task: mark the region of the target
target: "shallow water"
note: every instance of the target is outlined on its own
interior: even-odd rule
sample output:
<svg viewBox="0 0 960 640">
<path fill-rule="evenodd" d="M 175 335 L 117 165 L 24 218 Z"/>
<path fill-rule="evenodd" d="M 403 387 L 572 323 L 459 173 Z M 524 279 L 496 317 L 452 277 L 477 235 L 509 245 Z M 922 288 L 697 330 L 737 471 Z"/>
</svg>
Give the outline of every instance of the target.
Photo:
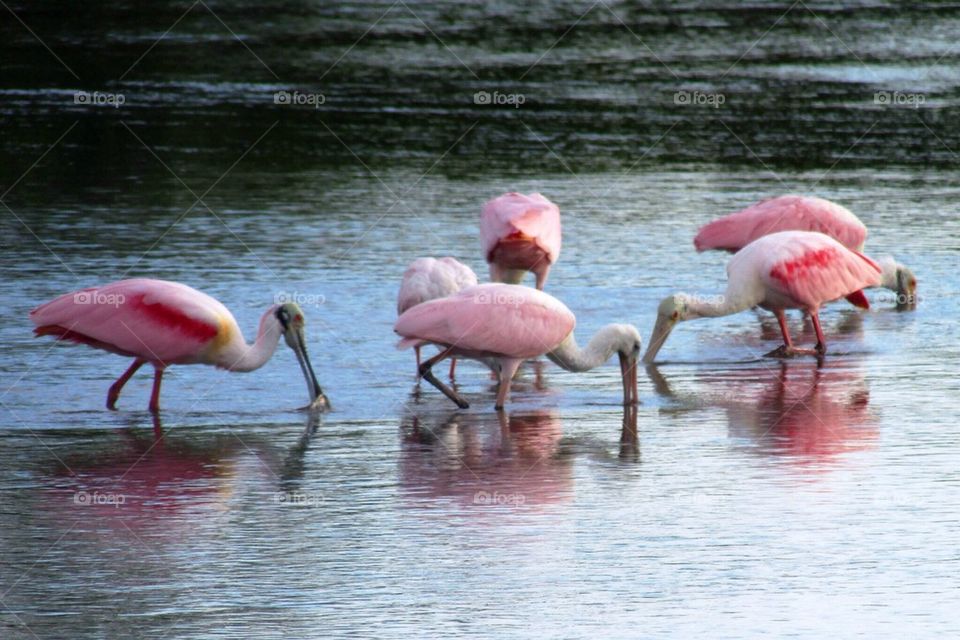
<svg viewBox="0 0 960 640">
<path fill-rule="evenodd" d="M 960 632 L 955 604 L 960 522 L 956 416 L 958 189 L 958 7 L 936 4 L 902 11 L 877 2 L 838 11 L 825 5 L 666 4 L 644 9 L 612 4 L 451 5 L 410 3 L 318 6 L 290 1 L 264 11 L 252 3 L 195 5 L 155 48 L 134 63 L 191 5 L 163 4 L 148 18 L 124 2 L 82 14 L 70 25 L 37 6 L 9 5 L 70 69 L 62 65 L 12 16 L 4 23 L 0 155 L 2 269 L 0 319 L 0 634 L 3 638 L 414 636 L 661 636 L 948 637 Z M 405 265 L 419 255 L 455 254 L 484 276 L 477 235 L 479 205 L 504 190 L 542 191 L 563 211 L 564 247 L 547 287 L 576 313 L 581 341 L 608 321 L 633 322 L 648 339 L 658 300 L 673 291 L 722 292 L 726 256 L 693 253 L 691 238 L 701 223 L 770 195 L 798 190 L 833 199 L 855 211 L 869 227 L 868 253 L 895 256 L 918 274 L 921 298 L 915 311 L 899 312 L 881 291 L 869 313 L 834 303 L 821 314 L 831 350 L 822 367 L 805 358 L 782 363 L 759 357 L 779 344 L 776 322 L 750 313 L 681 325 L 640 380 L 641 406 L 624 413 L 615 362 L 586 375 L 567 374 L 545 361 L 525 366 L 505 416 L 492 411 L 495 388 L 486 371 L 471 362 L 458 365 L 457 385 L 473 406 L 462 412 L 431 387 L 415 385 L 413 355 L 394 350 L 395 294 Z M 194 366 L 169 369 L 157 422 L 146 411 L 149 375 L 133 378 L 114 413 L 103 409 L 106 389 L 128 364 L 119 357 L 32 338 L 27 312 L 64 291 L 134 275 L 180 280 L 220 298 L 250 336 L 263 310 L 279 295 L 298 300 L 307 312 L 310 356 L 335 410 L 316 421 L 296 410 L 307 398 L 294 356 L 283 347 L 264 369 L 243 376 Z M 273 104 L 276 89 L 323 92 L 320 109 Z M 125 94 L 122 108 L 74 105 L 77 89 Z M 677 90 L 725 96 L 718 108 L 674 104 Z M 519 107 L 474 104 L 477 90 L 525 96 Z M 877 91 L 924 97 L 919 108 L 876 103 Z M 796 314 L 790 324 L 800 341 L 813 342 L 813 329 Z"/>
</svg>

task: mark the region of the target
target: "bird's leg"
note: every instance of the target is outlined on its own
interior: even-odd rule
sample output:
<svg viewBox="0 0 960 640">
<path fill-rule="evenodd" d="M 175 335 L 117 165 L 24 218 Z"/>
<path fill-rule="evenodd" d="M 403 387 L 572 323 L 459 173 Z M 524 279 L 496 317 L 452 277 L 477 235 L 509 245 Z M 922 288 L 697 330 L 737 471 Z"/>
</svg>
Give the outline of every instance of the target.
<svg viewBox="0 0 960 640">
<path fill-rule="evenodd" d="M 450 361 L 449 376 L 451 380 L 451 381 L 455 379 L 456 358 L 452 357 Z"/>
<path fill-rule="evenodd" d="M 502 358 L 500 364 L 500 380 L 495 407 L 498 410 L 503 410 L 505 403 L 509 396 L 511 382 L 514 375 L 522 362 L 523 361 L 518 359 Z"/>
<path fill-rule="evenodd" d="M 545 388 L 543 377 L 543 362 L 539 360 L 534 360 L 530 363 L 534 373 L 534 385 L 537 390 L 543 391 Z"/>
<path fill-rule="evenodd" d="M 550 265 L 544 259 L 542 263 L 538 263 L 532 270 L 536 277 L 536 289 L 543 291 L 546 283 Z"/>
<path fill-rule="evenodd" d="M 783 345 L 765 355 L 764 357 L 787 357 L 792 354 L 792 342 L 786 320 L 784 311 L 778 308 L 774 313 L 778 321 L 784 341 Z"/>
<path fill-rule="evenodd" d="M 417 374 L 419 378 L 419 371 L 421 363 L 421 357 L 420 350 L 422 346 L 418 345 L 414 347 L 415 352 L 417 369 Z"/>
<path fill-rule="evenodd" d="M 452 389 L 437 379 L 433 374 L 431 368 L 434 365 L 450 355 L 454 347 L 449 347 L 421 364 L 418 371 L 420 376 L 438 389 L 462 409 L 468 408 L 469 404 Z"/>
<path fill-rule="evenodd" d="M 787 350 L 792 349 L 792 342 L 787 323 L 784 310 L 780 309 L 775 312 L 784 340 L 784 345 Z"/>
<path fill-rule="evenodd" d="M 818 312 L 811 312 L 811 318 L 818 340 L 815 349 L 816 355 L 821 356 L 826 353 L 826 349 L 825 340 L 819 320 L 818 316 Z"/>
<path fill-rule="evenodd" d="M 159 401 L 160 389 L 164 367 L 161 365 L 155 365 L 155 371 L 154 380 L 149 407 L 149 411 L 153 413 L 159 413 Z"/>
<path fill-rule="evenodd" d="M 115 409 L 115 405 L 118 399 L 121 390 L 129 380 L 139 369 L 147 361 L 137 358 L 130 366 L 111 386 L 108 392 L 106 407 L 111 410 Z"/>
<path fill-rule="evenodd" d="M 794 347 L 789 332 L 786 321 L 784 310 L 780 309 L 774 312 L 776 316 L 782 332 L 784 340 L 784 345 L 766 354 L 765 357 L 771 357 L 784 358 L 802 354 L 813 355 L 822 355 L 821 351 L 816 351 L 808 349 L 801 349 Z M 819 323 L 815 320 L 815 326 L 822 340 L 822 335 L 819 330 Z M 818 342 L 818 349 L 821 347 Z"/>
<path fill-rule="evenodd" d="M 161 447 L 163 446 L 162 440 L 164 436 L 162 426 L 159 415 L 155 412 L 152 417 L 153 428 L 155 440 L 153 445 Z"/>
</svg>

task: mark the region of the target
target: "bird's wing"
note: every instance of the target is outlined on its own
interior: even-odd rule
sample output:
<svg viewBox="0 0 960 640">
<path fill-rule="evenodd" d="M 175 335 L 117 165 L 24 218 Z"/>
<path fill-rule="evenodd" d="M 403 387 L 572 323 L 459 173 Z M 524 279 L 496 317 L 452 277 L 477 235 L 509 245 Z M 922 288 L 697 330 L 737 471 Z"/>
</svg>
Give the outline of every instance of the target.
<svg viewBox="0 0 960 640">
<path fill-rule="evenodd" d="M 446 257 L 441 259 L 427 258 L 420 258 L 411 263 L 404 275 L 398 296 L 397 313 L 401 314 L 412 307 L 427 301 L 453 294 L 468 286 L 477 285 L 477 277 L 471 269 L 453 258 Z"/>
<path fill-rule="evenodd" d="M 443 257 L 439 262 L 447 265 L 451 278 L 456 286 L 458 291 L 467 287 L 477 285 L 479 282 L 475 272 L 468 266 L 452 257 Z"/>
<path fill-rule="evenodd" d="M 496 354 L 516 358 L 530 358 L 550 351 L 574 330 L 575 318 L 565 306 L 553 297 L 531 288 L 514 285 L 486 284 L 465 289 L 457 294 L 427 302 L 410 309 L 396 321 L 395 330 L 403 339 L 399 346 L 409 346 L 419 341 L 455 346 L 459 349 L 479 354 Z"/>
<path fill-rule="evenodd" d="M 485 258 L 489 259 L 491 253 L 499 241 L 519 232 L 528 237 L 533 238 L 538 246 L 546 253 L 551 263 L 555 262 L 559 256 L 562 238 L 559 207 L 537 192 L 527 195 L 516 193 L 507 193 L 486 203 L 481 214 L 480 229 L 481 243 Z"/>
<path fill-rule="evenodd" d="M 432 298 L 429 294 L 429 274 L 432 263 L 437 261 L 433 258 L 418 258 L 411 263 L 404 273 L 398 294 L 397 307 L 398 316 L 410 308 Z"/>
<path fill-rule="evenodd" d="M 694 240 L 695 248 L 699 251 L 715 249 L 737 251 L 760 237 L 782 231 L 815 231 L 831 236 L 849 249 L 861 249 L 868 233 L 864 224 L 851 212 L 842 206 L 821 198 L 792 195 L 786 195 L 765 200 L 737 212 L 712 221 L 700 229 Z"/>
<path fill-rule="evenodd" d="M 30 314 L 38 335 L 55 335 L 117 353 L 165 363 L 191 361 L 217 336 L 225 322 L 236 324 L 229 311 L 215 299 L 182 284 L 148 279 L 131 279 L 65 294 L 33 310 Z"/>
<path fill-rule="evenodd" d="M 757 240 L 735 256 L 735 259 L 746 252 L 761 257 L 759 276 L 764 285 L 774 292 L 792 299 L 800 308 L 816 309 L 822 304 L 851 294 L 864 288 L 879 285 L 881 269 L 874 261 L 855 251 L 848 249 L 832 238 L 821 233 L 809 232 L 780 232 Z"/>
</svg>

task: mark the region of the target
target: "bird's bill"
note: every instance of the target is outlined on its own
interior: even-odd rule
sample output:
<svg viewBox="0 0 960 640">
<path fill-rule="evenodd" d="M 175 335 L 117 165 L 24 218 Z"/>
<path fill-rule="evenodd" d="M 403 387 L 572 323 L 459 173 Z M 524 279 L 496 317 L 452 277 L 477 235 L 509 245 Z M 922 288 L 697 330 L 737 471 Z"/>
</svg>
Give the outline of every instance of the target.
<svg viewBox="0 0 960 640">
<path fill-rule="evenodd" d="M 620 353 L 620 365 L 623 384 L 624 400 L 624 405 L 634 405 L 638 404 L 638 389 L 637 360 L 635 355 L 631 356 Z"/>
<path fill-rule="evenodd" d="M 301 328 L 292 328 L 288 333 L 287 341 L 295 353 L 307 384 L 310 403 L 306 409 L 330 409 L 330 404 L 318 382 L 307 353 L 304 334 Z"/>
<path fill-rule="evenodd" d="M 669 336 L 677 321 L 668 316 L 659 314 L 647 348 L 642 360 L 646 364 L 652 363 L 657 354 Z"/>
</svg>

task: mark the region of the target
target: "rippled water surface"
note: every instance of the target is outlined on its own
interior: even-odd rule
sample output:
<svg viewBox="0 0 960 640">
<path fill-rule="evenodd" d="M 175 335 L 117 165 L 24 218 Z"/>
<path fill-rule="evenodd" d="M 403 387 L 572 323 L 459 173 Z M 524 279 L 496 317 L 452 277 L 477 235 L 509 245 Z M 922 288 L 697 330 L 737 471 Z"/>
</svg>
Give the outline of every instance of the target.
<svg viewBox="0 0 960 640">
<path fill-rule="evenodd" d="M 960 6 L 802 3 L 322 3 L 86 4 L 67 20 L 55 6 L 13 1 L 0 19 L 0 244 L 0 341 L 0 638 L 455 637 L 953 637 L 960 634 L 957 581 L 960 541 L 957 300 Z M 721 292 L 726 256 L 694 253 L 691 238 L 701 223 L 770 195 L 802 191 L 837 200 L 869 226 L 868 253 L 895 256 L 916 271 L 921 299 L 914 311 L 897 311 L 888 295 L 874 291 L 869 313 L 836 303 L 821 313 L 831 352 L 821 366 L 804 358 L 782 363 L 759 357 L 779 344 L 776 322 L 752 313 L 681 325 L 640 381 L 641 406 L 623 411 L 616 364 L 575 376 L 541 360 L 524 366 L 506 413 L 493 411 L 494 384 L 479 364 L 460 364 L 457 385 L 473 406 L 462 412 L 430 386 L 416 387 L 412 353 L 394 350 L 395 295 L 404 266 L 419 255 L 455 255 L 485 276 L 476 230 L 481 202 L 506 190 L 541 191 L 562 208 L 565 244 L 547 287 L 576 313 L 581 341 L 608 321 L 633 322 L 648 339 L 658 301 L 671 291 Z M 262 312 L 278 295 L 298 299 L 307 314 L 310 356 L 335 410 L 316 420 L 296 410 L 307 399 L 294 356 L 283 347 L 264 369 L 242 376 L 198 366 L 169 369 L 159 418 L 146 412 L 151 377 L 144 371 L 128 385 L 115 413 L 102 408 L 107 388 L 128 364 L 117 356 L 31 337 L 30 308 L 68 290 L 136 275 L 179 280 L 220 298 L 251 337 Z M 77 91 L 125 96 L 120 107 L 74 103 Z M 280 90 L 323 97 L 317 106 L 274 104 Z M 795 314 L 790 325 L 800 341 L 814 341 L 812 327 Z"/>
</svg>

